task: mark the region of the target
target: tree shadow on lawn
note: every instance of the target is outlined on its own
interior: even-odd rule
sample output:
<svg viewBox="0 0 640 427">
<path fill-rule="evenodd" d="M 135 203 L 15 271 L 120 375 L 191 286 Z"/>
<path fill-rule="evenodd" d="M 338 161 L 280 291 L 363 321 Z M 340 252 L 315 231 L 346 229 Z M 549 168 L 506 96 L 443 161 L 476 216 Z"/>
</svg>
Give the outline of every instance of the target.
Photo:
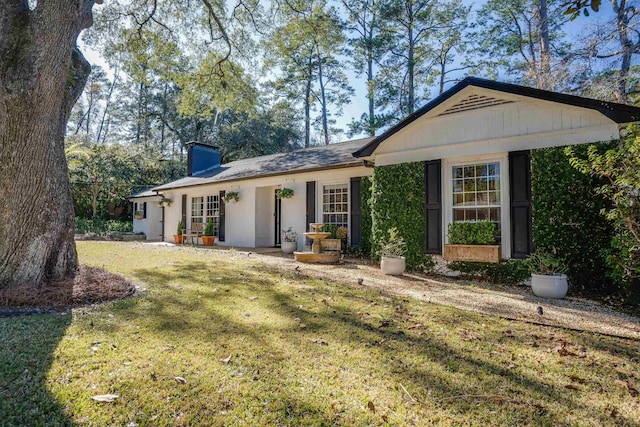
<svg viewBox="0 0 640 427">
<path fill-rule="evenodd" d="M 63 405 L 51 394 L 47 385 L 47 374 L 54 360 L 54 353 L 72 319 L 70 312 L 63 314 L 42 314 L 25 317 L 0 318 L 0 415 L 0 426 L 34 426 L 47 425 L 70 426 L 74 423 L 65 413 Z"/>
<path fill-rule="evenodd" d="M 345 304 L 353 297 L 353 304 L 372 303 L 383 294 L 372 291 L 362 291 L 338 287 L 325 280 L 323 284 L 297 289 L 290 294 L 275 289 L 278 280 L 305 282 L 323 281 L 308 276 L 265 267 L 264 273 L 281 275 L 274 280 L 257 275 L 261 283 L 256 283 L 255 271 L 238 272 L 233 266 L 212 267 L 198 261 L 185 264 L 174 266 L 172 271 L 140 270 L 134 272 L 141 280 L 166 287 L 171 285 L 178 277 L 200 287 L 177 289 L 174 295 L 165 293 L 153 300 L 154 309 L 149 311 L 148 326 L 160 333 L 198 329 L 198 338 L 203 344 L 228 335 L 259 348 L 258 355 L 281 355 L 286 358 L 286 350 L 278 347 L 277 340 L 282 340 L 302 354 L 331 358 L 332 353 L 322 345 L 313 343 L 321 337 L 327 340 L 329 346 L 339 346 L 346 351 L 367 348 L 358 368 L 362 379 L 369 375 L 368 365 L 385 366 L 384 372 L 373 375 L 375 381 L 391 384 L 398 383 L 415 393 L 416 401 L 432 401 L 439 410 L 462 417 L 469 411 L 481 417 L 501 412 L 505 423 L 509 420 L 555 424 L 570 424 L 575 421 L 570 415 L 576 411 L 588 414 L 590 419 L 610 422 L 597 406 L 587 408 L 568 391 L 546 382 L 529 371 L 521 371 L 492 359 L 486 347 L 464 348 L 465 344 L 450 343 L 437 332 L 437 328 L 447 327 L 462 331 L 472 331 L 474 341 L 492 343 L 498 346 L 504 341 L 516 342 L 511 348 L 530 346 L 530 337 L 524 334 L 505 335 L 491 330 L 484 332 L 479 329 L 480 323 L 496 321 L 480 315 L 445 309 L 436 315 L 445 325 L 434 324 L 421 335 L 405 331 L 409 321 L 402 318 L 408 311 L 401 297 L 389 298 L 389 316 L 395 323 L 381 328 L 379 318 L 366 319 L 362 311 L 354 313 L 354 307 L 332 302 L 332 297 L 345 298 Z M 287 326 L 275 328 L 259 323 L 253 325 L 239 320 L 234 310 L 247 311 L 252 305 L 246 296 L 254 294 L 265 301 L 267 309 L 284 319 L 290 319 Z M 279 395 L 288 409 L 278 406 L 281 418 L 298 404 L 305 415 L 312 413 L 326 422 L 335 419 L 327 408 L 311 398 L 305 400 L 282 391 Z M 195 313 L 206 301 L 214 303 L 206 314 L 208 324 L 203 325 L 202 313 Z M 577 342 L 592 348 L 596 344 L 588 337 L 573 335 Z M 429 413 L 422 403 L 413 402 L 420 416 L 428 417 Z M 621 417 L 617 420 L 630 425 L 640 425 L 635 421 Z M 234 309 L 225 312 L 221 307 L 225 304 L 235 305 Z M 485 412 L 477 412 L 478 404 L 489 407 Z M 304 381 L 305 372 L 301 369 L 299 381 Z M 306 324 L 303 330 L 293 319 Z M 259 360 L 244 362 L 260 366 Z M 608 345 L 600 343 L 599 349 L 606 350 Z M 480 400 L 463 397 L 478 395 Z"/>
</svg>

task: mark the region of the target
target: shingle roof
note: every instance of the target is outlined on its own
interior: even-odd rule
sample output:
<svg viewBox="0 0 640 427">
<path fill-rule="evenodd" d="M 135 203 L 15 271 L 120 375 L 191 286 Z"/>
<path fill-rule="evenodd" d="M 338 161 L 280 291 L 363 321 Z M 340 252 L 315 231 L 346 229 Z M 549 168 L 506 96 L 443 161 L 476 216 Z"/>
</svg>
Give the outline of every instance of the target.
<svg viewBox="0 0 640 427">
<path fill-rule="evenodd" d="M 397 124 L 373 139 L 367 144 L 352 154 L 356 157 L 365 157 L 373 154 L 380 143 L 419 118 L 468 86 L 472 86 L 545 100 L 596 110 L 617 123 L 628 123 L 640 120 L 640 108 L 632 106 L 549 91 L 474 77 L 467 77 L 428 103 L 405 118 Z"/>
<path fill-rule="evenodd" d="M 244 159 L 224 164 L 218 168 L 202 175 L 182 178 L 178 180 L 155 187 L 155 191 L 214 183 L 224 182 L 269 176 L 282 175 L 301 172 L 332 168 L 351 167 L 364 164 L 362 160 L 354 158 L 352 153 L 370 142 L 373 138 L 364 138 L 356 140 L 288 152 Z"/>
<path fill-rule="evenodd" d="M 147 197 L 157 196 L 158 194 L 152 189 L 148 189 L 137 193 L 136 193 L 128 197 L 130 199 L 136 198 Z"/>
</svg>

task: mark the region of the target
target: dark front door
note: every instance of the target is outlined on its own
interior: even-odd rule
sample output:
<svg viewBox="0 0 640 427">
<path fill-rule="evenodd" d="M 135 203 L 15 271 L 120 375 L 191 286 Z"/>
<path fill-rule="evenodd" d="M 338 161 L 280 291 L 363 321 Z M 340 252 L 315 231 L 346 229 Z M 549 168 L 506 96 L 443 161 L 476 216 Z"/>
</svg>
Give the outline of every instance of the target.
<svg viewBox="0 0 640 427">
<path fill-rule="evenodd" d="M 281 244 L 281 208 L 282 200 L 277 197 L 277 189 L 274 195 L 275 202 L 274 223 L 274 233 L 275 237 L 274 246 L 279 247 Z"/>
</svg>

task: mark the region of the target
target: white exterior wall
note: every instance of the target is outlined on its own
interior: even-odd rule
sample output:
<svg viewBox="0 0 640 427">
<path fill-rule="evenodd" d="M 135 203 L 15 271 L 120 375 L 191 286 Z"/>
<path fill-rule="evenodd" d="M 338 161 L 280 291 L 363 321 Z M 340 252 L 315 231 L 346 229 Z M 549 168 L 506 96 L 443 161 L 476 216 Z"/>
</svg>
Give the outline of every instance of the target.
<svg viewBox="0 0 640 427">
<path fill-rule="evenodd" d="M 374 169 L 361 166 L 357 167 L 345 168 L 245 180 L 181 188 L 163 191 L 164 196 L 172 200 L 171 207 L 165 207 L 165 241 L 172 242 L 182 212 L 181 202 L 183 193 L 187 195 L 187 227 L 190 227 L 191 205 L 191 198 L 219 194 L 220 191 L 237 191 L 239 195 L 239 202 L 225 204 L 225 242 L 216 241 L 216 245 L 235 247 L 248 247 L 273 246 L 274 238 L 274 192 L 276 188 L 286 187 L 295 190 L 292 198 L 282 200 L 281 227 L 284 230 L 290 227 L 298 233 L 298 248 L 303 249 L 306 242 L 303 233 L 309 229 L 306 220 L 306 182 L 316 181 L 316 219 L 320 221 L 322 212 L 322 184 L 349 183 L 351 177 L 370 176 Z"/>
<path fill-rule="evenodd" d="M 160 240 L 162 231 L 162 209 L 158 205 L 161 197 L 153 196 L 150 197 L 144 197 L 133 199 L 131 201 L 137 203 L 140 205 L 145 202 L 147 203 L 147 213 L 146 218 L 140 220 L 136 219 L 134 214 L 133 223 L 133 233 L 144 233 L 146 237 L 146 240 Z"/>
<path fill-rule="evenodd" d="M 509 169 L 508 152 L 605 141 L 620 138 L 619 125 L 598 111 L 479 88 L 468 88 L 460 92 L 382 142 L 370 158 L 378 166 L 441 159 L 442 205 L 442 244 L 447 244 L 447 226 L 453 221 L 452 166 L 457 165 L 499 161 L 501 168 L 501 256 L 506 259 L 511 256 L 511 227 L 509 189 Z M 510 101 L 504 104 L 496 105 L 438 116 L 471 95 L 480 95 Z"/>
<path fill-rule="evenodd" d="M 376 166 L 463 156 L 495 154 L 505 152 L 604 141 L 619 138 L 619 129 L 617 124 L 599 112 L 594 110 L 516 96 L 478 88 L 472 88 L 461 92 L 388 138 L 377 147 L 374 157 Z M 513 102 L 505 104 L 439 116 L 442 112 L 471 94 L 485 95 L 508 100 Z"/>
</svg>

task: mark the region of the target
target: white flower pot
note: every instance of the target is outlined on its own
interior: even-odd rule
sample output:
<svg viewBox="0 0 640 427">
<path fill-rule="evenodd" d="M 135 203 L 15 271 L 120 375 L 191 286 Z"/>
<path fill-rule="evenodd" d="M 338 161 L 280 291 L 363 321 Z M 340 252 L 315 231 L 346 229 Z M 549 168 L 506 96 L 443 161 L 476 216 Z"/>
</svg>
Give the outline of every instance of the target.
<svg viewBox="0 0 640 427">
<path fill-rule="evenodd" d="M 382 256 L 381 261 L 381 270 L 384 274 L 391 275 L 401 275 L 404 273 L 406 264 L 405 263 L 405 257 L 398 257 Z"/>
<path fill-rule="evenodd" d="M 281 248 L 282 252 L 286 254 L 290 254 L 294 252 L 296 250 L 297 246 L 297 242 L 288 242 L 284 241 L 282 242 L 281 243 Z"/>
<path fill-rule="evenodd" d="M 553 275 L 531 274 L 531 285 L 534 295 L 544 298 L 550 298 L 561 299 L 567 294 L 568 288 L 567 276 L 565 274 Z"/>
</svg>

